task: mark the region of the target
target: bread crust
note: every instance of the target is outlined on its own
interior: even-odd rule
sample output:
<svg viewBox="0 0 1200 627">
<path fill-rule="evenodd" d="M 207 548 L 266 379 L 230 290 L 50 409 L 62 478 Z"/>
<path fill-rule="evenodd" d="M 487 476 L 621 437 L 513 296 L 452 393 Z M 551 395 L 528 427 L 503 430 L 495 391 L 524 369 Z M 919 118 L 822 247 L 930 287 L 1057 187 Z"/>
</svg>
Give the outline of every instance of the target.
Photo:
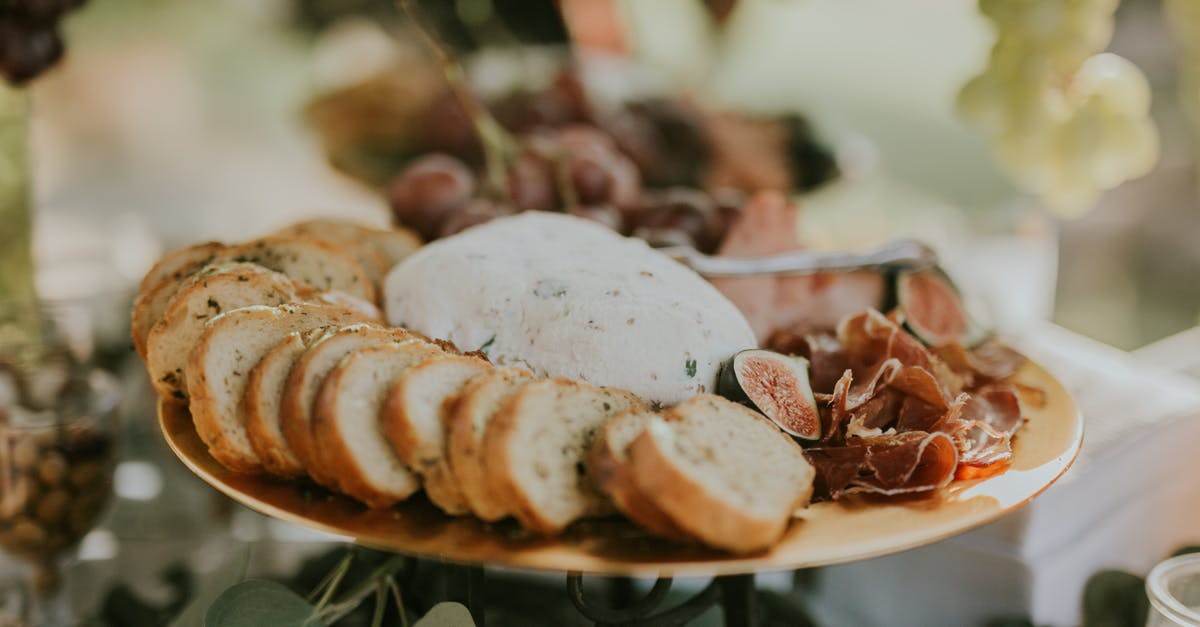
<svg viewBox="0 0 1200 627">
<path fill-rule="evenodd" d="M 318 362 L 325 362 L 322 352 L 334 348 L 350 336 L 361 341 L 346 342 L 356 347 L 416 339 L 416 335 L 404 329 L 387 328 L 374 324 L 367 323 L 352 325 L 329 332 L 313 343 L 294 365 L 285 383 L 281 411 L 281 428 L 286 442 L 314 482 L 330 488 L 336 488 L 336 478 L 325 472 L 318 451 L 312 428 L 313 408 L 322 382 L 314 380 L 327 376 L 329 370 L 317 370 Z M 303 390 L 315 384 L 317 388 L 310 398 Z M 352 348 L 338 349 L 339 359 Z"/>
<path fill-rule="evenodd" d="M 172 250 L 164 255 L 149 269 L 140 282 L 138 288 L 138 292 L 146 292 L 156 287 L 161 283 L 168 280 L 180 281 L 188 276 L 193 268 L 201 267 L 207 264 L 222 250 L 228 247 L 219 241 L 207 241 Z"/>
<path fill-rule="evenodd" d="M 513 367 L 503 367 L 467 383 L 458 399 L 453 399 L 448 412 L 447 440 L 448 454 L 451 469 L 474 515 L 484 521 L 493 522 L 505 518 L 510 514 L 507 500 L 493 491 L 485 460 L 485 450 L 486 424 L 482 433 L 476 430 L 474 416 L 483 409 L 477 406 L 482 402 L 481 393 L 487 386 L 495 385 L 495 378 L 518 386 L 509 392 L 508 399 L 519 390 L 519 385 L 536 380 L 530 371 Z"/>
</svg>

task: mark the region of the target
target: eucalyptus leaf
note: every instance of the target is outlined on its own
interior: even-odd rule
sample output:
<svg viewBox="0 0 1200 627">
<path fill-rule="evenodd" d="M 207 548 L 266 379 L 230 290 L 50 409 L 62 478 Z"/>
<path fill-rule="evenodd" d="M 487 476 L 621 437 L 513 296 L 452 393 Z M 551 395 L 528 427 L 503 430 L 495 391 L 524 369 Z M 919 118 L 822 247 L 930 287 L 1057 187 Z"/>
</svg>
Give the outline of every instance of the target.
<svg viewBox="0 0 1200 627">
<path fill-rule="evenodd" d="M 1141 627 L 1145 622 L 1149 609 L 1149 602 L 1145 593 L 1144 579 L 1131 573 L 1117 570 L 1102 570 L 1092 575 L 1085 584 L 1082 603 L 1083 623 L 1086 627 Z"/>
<path fill-rule="evenodd" d="M 315 607 L 302 597 L 278 582 L 252 579 L 237 584 L 223 592 L 207 610 L 204 627 L 324 627 L 324 623 L 314 618 Z"/>
<path fill-rule="evenodd" d="M 228 588 L 243 580 L 246 574 L 251 553 L 247 546 L 242 546 L 232 552 L 216 569 L 201 580 L 196 594 L 183 609 L 176 619 L 170 623 L 170 627 L 201 627 L 204 623 L 205 614 L 214 601 Z"/>
<path fill-rule="evenodd" d="M 442 602 L 433 606 L 427 614 L 413 624 L 413 627 L 475 627 L 475 623 L 468 609 L 460 603 L 452 602 Z"/>
</svg>

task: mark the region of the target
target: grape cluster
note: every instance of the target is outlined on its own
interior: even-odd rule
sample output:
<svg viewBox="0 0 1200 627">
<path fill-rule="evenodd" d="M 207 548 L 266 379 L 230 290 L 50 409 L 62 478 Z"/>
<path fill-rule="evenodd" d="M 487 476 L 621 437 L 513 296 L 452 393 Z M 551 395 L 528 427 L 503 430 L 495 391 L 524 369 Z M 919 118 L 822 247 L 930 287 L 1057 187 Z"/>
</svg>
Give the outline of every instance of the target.
<svg viewBox="0 0 1200 627">
<path fill-rule="evenodd" d="M 11 85 L 22 85 L 55 64 L 63 56 L 64 46 L 59 30 L 59 21 L 64 15 L 82 4 L 82 0 L 7 0 L 0 3 L 0 72 Z"/>
<path fill-rule="evenodd" d="M 980 0 L 980 9 L 996 26 L 998 36 L 985 71 L 965 85 L 958 97 L 959 111 L 987 134 L 998 162 L 1021 187 L 1038 195 L 1049 208 L 1065 215 L 1078 215 L 1093 206 L 1101 192 L 1144 174 L 1155 164 L 1158 152 L 1158 132 L 1149 116 L 1150 92 L 1147 80 L 1134 64 L 1116 55 L 1102 52 L 1111 38 L 1116 0 Z"/>
<path fill-rule="evenodd" d="M 725 189 L 713 194 L 694 188 L 674 187 L 652 191 L 643 189 L 638 167 L 619 148 L 615 139 L 594 125 L 573 125 L 554 130 L 542 129 L 519 137 L 519 151 L 508 161 L 501 189 L 489 187 L 485 171 L 475 171 L 463 160 L 444 153 L 430 153 L 412 161 L 389 187 L 388 196 L 396 221 L 419 232 L 427 241 L 444 237 L 496 217 L 529 210 L 560 211 L 599 222 L 620 233 L 640 237 L 657 246 L 688 245 L 706 252 L 714 252 L 739 210 L 744 198 L 741 193 Z"/>
</svg>

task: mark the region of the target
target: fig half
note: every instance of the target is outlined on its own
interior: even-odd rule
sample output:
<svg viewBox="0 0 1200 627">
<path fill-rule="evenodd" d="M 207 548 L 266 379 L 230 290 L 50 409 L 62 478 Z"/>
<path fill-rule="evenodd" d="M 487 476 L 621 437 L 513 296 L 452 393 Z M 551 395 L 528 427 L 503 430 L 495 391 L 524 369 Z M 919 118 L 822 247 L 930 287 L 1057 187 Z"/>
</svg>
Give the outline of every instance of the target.
<svg viewBox="0 0 1200 627">
<path fill-rule="evenodd" d="M 718 376 L 717 391 L 722 396 L 755 408 L 774 422 L 784 431 L 800 439 L 814 441 L 821 437 L 821 426 L 818 411 L 809 380 L 807 360 L 761 349 L 752 349 L 739 352 L 722 365 Z"/>
<path fill-rule="evenodd" d="M 958 289 L 943 272 L 934 269 L 899 273 L 896 279 L 896 294 L 897 302 L 904 315 L 904 324 L 909 331 L 926 345 L 933 347 L 957 344 L 969 347 L 982 341 L 985 335 L 967 312 Z"/>
</svg>

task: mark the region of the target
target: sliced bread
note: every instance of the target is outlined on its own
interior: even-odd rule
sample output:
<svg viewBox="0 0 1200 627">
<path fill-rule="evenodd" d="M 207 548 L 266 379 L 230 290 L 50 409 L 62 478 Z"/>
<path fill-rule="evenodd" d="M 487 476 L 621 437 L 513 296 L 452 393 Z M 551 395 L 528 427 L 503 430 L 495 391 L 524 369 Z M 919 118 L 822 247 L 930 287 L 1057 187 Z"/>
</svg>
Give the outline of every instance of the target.
<svg viewBox="0 0 1200 627">
<path fill-rule="evenodd" d="M 493 366 L 482 359 L 460 355 L 444 355 L 424 362 L 406 371 L 390 388 L 381 415 L 384 433 L 401 460 L 420 477 L 429 499 L 444 512 L 453 515 L 467 514 L 470 510 L 464 495 L 450 469 L 446 455 L 447 402 L 456 398 L 468 382 L 490 371 Z"/>
<path fill-rule="evenodd" d="M 237 261 L 249 261 L 283 273 L 292 278 L 308 284 L 321 291 L 336 290 L 372 303 L 376 301 L 376 290 L 366 271 L 350 251 L 329 241 L 297 236 L 270 236 L 251 241 L 228 249 L 221 254 Z"/>
<path fill-rule="evenodd" d="M 362 320 L 356 312 L 334 307 L 306 304 L 290 304 L 276 307 L 253 306 L 226 312 L 209 320 L 202 334 L 189 354 L 186 371 L 189 405 L 198 435 L 207 445 L 214 458 L 231 470 L 243 472 L 260 471 L 261 463 L 249 442 L 241 402 L 244 395 L 249 373 L 263 356 L 291 333 L 326 326 L 345 326 Z"/>
<path fill-rule="evenodd" d="M 305 468 L 284 437 L 281 425 L 281 416 L 285 383 L 294 365 L 310 346 L 332 330 L 328 327 L 319 327 L 315 329 L 290 333 L 283 341 L 266 353 L 256 366 L 250 371 L 243 403 L 247 432 L 251 446 L 267 472 L 281 477 L 299 477 L 305 474 Z"/>
<path fill-rule="evenodd" d="M 514 515 L 525 529 L 539 533 L 551 534 L 560 532 L 576 519 L 610 513 L 613 507 L 586 476 L 584 461 L 593 439 L 608 418 L 627 409 L 646 406 L 641 400 L 625 391 L 556 378 L 536 381 L 521 388 L 490 422 L 484 439 L 486 467 L 495 493 L 510 500 Z"/>
<path fill-rule="evenodd" d="M 142 291 L 135 302 L 131 324 L 131 333 L 134 345 L 144 359 L 149 332 L 163 315 L 171 300 L 190 276 L 213 264 L 238 263 L 253 263 L 284 274 L 313 288 L 305 299 L 331 301 L 330 297 L 319 292 L 338 291 L 370 304 L 375 302 L 376 291 L 360 263 L 346 250 L 330 242 L 295 236 L 274 236 L 255 240 L 239 245 L 212 250 L 210 255 L 195 254 L 193 265 L 184 267 L 183 261 L 187 256 L 181 254 L 175 265 L 176 269 L 155 285 Z"/>
<path fill-rule="evenodd" d="M 185 371 L 189 352 L 203 331 L 205 323 L 222 312 L 253 305 L 273 306 L 296 301 L 299 295 L 298 284 L 283 274 L 249 263 L 234 263 L 209 266 L 186 279 L 180 288 L 170 300 L 162 316 L 147 336 L 145 362 L 154 388 L 159 394 L 182 399 L 186 398 L 186 384 Z"/>
<path fill-rule="evenodd" d="M 689 540 L 688 534 L 672 521 L 653 501 L 641 493 L 634 481 L 628 462 L 628 447 L 657 414 L 646 409 L 632 409 L 615 416 L 606 422 L 595 438 L 587 459 L 588 476 L 625 516 L 655 535 L 674 540 Z"/>
<path fill-rule="evenodd" d="M 503 367 L 494 369 L 470 381 L 465 385 L 457 399 L 452 399 L 448 409 L 447 442 L 447 457 L 456 482 L 462 491 L 469 507 L 476 517 L 489 522 L 500 520 L 510 514 L 509 503 L 492 491 L 483 455 L 483 440 L 488 424 L 504 404 L 523 386 L 535 380 L 531 372 L 515 367 Z"/>
<path fill-rule="evenodd" d="M 420 489 L 419 479 L 403 462 L 387 442 L 382 432 L 380 414 L 389 389 L 407 370 L 431 358 L 444 354 L 440 348 L 422 341 L 412 340 L 357 349 L 346 356 L 330 372 L 322 384 L 313 408 L 313 436 L 320 444 L 318 451 L 323 472 L 336 479 L 337 489 L 373 508 L 388 507 L 407 498 Z"/>
<path fill-rule="evenodd" d="M 678 526 L 707 545 L 739 554 L 763 550 L 779 540 L 796 509 L 805 504 L 811 495 L 814 471 L 797 444 L 765 417 L 743 406 L 714 395 L 700 395 L 668 410 L 661 418 L 653 418 L 629 446 L 629 465 L 637 488 Z"/>
<path fill-rule="evenodd" d="M 219 252 L 228 246 L 220 242 L 210 241 L 195 244 L 168 252 L 155 263 L 146 273 L 140 283 L 138 289 L 139 293 L 150 291 L 161 283 L 168 280 L 179 280 L 191 273 L 191 269 L 205 265 L 211 262 Z"/>
<path fill-rule="evenodd" d="M 312 409 L 322 383 L 341 359 L 354 350 L 371 346 L 416 339 L 415 335 L 403 329 L 382 327 L 372 324 L 355 324 L 334 331 L 320 338 L 297 359 L 284 385 L 281 408 L 281 426 L 284 439 L 310 477 L 318 484 L 332 488 L 336 487 L 336 480 L 322 471 L 317 445 L 312 432 Z"/>
<path fill-rule="evenodd" d="M 367 234 L 375 229 L 350 222 L 334 219 L 322 218 L 308 220 L 295 223 L 276 231 L 274 235 L 307 237 L 327 241 L 344 248 L 352 253 L 367 272 L 373 284 L 378 285 L 383 275 L 391 268 L 387 260 L 368 239 Z"/>
</svg>

